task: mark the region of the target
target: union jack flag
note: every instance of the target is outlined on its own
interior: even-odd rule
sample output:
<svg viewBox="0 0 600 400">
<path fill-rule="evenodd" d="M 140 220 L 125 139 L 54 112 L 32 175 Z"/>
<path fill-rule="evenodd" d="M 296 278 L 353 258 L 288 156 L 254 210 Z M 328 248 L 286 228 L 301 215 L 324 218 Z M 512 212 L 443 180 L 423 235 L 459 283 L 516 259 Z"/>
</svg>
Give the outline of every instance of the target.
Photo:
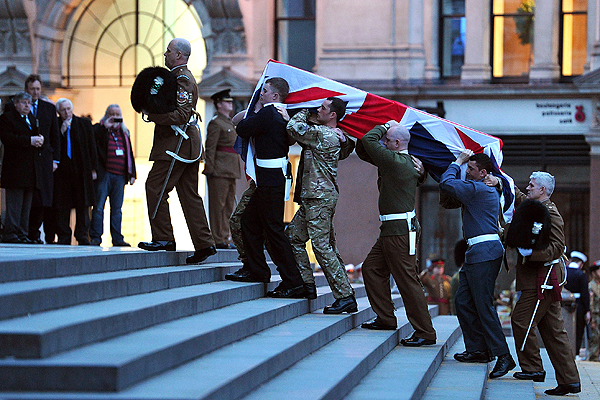
<svg viewBox="0 0 600 400">
<path fill-rule="evenodd" d="M 347 102 L 346 115 L 338 125 L 348 134 L 359 139 L 367 132 L 377 125 L 393 120 L 397 121 L 408 129 L 411 134 L 409 153 L 419 158 L 433 178 L 439 182 L 442 174 L 464 149 L 470 149 L 476 153 L 484 153 L 491 157 L 494 167 L 493 174 L 503 181 L 502 209 L 505 221 L 510 223 L 514 209 L 514 190 L 512 178 L 500 169 L 503 160 L 501 139 L 483 133 L 405 105 L 314 74 L 274 60 L 269 60 L 257 85 L 250 103 L 251 108 L 257 101 L 265 81 L 272 77 L 283 77 L 290 85 L 290 92 L 284 103 L 288 109 L 313 108 L 319 107 L 327 97 L 338 97 Z M 462 166 L 462 176 L 465 177 L 466 164 Z"/>
</svg>

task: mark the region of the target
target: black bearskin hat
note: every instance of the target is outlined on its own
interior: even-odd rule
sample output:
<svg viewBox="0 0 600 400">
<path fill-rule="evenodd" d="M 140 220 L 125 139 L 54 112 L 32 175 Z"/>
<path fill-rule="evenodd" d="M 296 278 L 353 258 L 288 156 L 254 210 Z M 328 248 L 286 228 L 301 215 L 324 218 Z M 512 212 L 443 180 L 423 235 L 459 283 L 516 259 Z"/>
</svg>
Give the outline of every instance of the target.
<svg viewBox="0 0 600 400">
<path fill-rule="evenodd" d="M 526 199 L 519 206 L 516 210 L 506 236 L 506 244 L 511 247 L 538 250 L 542 250 L 548 246 L 551 228 L 551 219 L 548 209 L 540 202 L 536 200 Z"/>
<path fill-rule="evenodd" d="M 148 67 L 141 71 L 136 78 L 131 90 L 131 104 L 137 113 L 144 111 L 151 114 L 162 114 L 176 110 L 177 92 L 177 82 L 176 78 L 168 69 L 161 67 Z"/>
</svg>

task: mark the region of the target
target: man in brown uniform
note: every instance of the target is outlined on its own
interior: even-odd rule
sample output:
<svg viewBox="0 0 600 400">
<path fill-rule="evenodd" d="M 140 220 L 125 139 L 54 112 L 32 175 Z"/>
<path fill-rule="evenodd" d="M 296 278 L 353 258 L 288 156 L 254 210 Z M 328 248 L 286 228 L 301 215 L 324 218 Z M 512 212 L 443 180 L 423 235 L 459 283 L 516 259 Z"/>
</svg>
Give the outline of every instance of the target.
<svg viewBox="0 0 600 400">
<path fill-rule="evenodd" d="M 233 100 L 230 96 L 230 88 L 211 95 L 217 112 L 208 125 L 205 147 L 205 166 L 203 173 L 207 178 L 208 187 L 210 227 L 218 249 L 236 248 L 229 241 L 230 234 L 229 219 L 233 211 L 236 191 L 236 179 L 241 177 L 240 171 L 239 156 L 233 148 L 237 137 L 236 131 L 231 119 L 231 114 L 233 110 Z"/>
<path fill-rule="evenodd" d="M 151 251 L 163 250 L 176 251 L 176 246 L 170 216 L 168 201 L 168 194 L 175 186 L 181 204 L 195 250 L 194 255 L 187 257 L 186 263 L 200 263 L 211 255 L 217 254 L 205 214 L 203 202 L 198 193 L 199 156 L 201 147 L 201 140 L 198 128 L 192 119 L 198 96 L 198 90 L 195 78 L 186 66 L 191 53 L 190 42 L 181 38 L 175 38 L 169 44 L 164 54 L 166 67 L 176 76 L 178 85 L 176 110 L 163 114 L 148 114 L 148 119 L 155 123 L 154 141 L 149 160 L 154 162 L 146 182 L 146 196 L 152 234 L 152 242 L 139 242 L 138 247 Z M 174 161 L 170 176 L 168 176 L 172 158 L 166 151 L 177 153 L 182 158 L 196 161 L 191 162 Z M 180 137 L 172 126 L 180 127 L 190 138 L 182 141 L 179 151 L 177 149 Z M 161 191 L 167 176 L 168 181 L 162 196 Z M 159 203 L 155 217 L 152 216 Z"/>
<path fill-rule="evenodd" d="M 526 196 L 515 186 L 516 198 L 515 205 L 517 206 L 526 198 L 540 201 L 548 208 L 551 219 L 550 244 L 543 250 L 519 249 L 516 274 L 516 288 L 521 294 L 512 314 L 512 326 L 521 372 L 514 372 L 514 378 L 544 382 L 546 373 L 543 366 L 535 330 L 537 326 L 555 371 L 558 387 L 544 391 L 551 395 L 564 395 L 570 393 L 577 393 L 581 391 L 580 380 L 570 344 L 561 314 L 560 291 L 557 296 L 552 296 L 552 290 L 546 290 L 541 294 L 540 284 L 547 275 L 551 265 L 555 269 L 559 268 L 558 261 L 565 251 L 564 222 L 556 206 L 550 199 L 555 186 L 555 179 L 550 173 L 537 171 L 531 174 Z M 552 274 L 547 284 L 557 287 L 559 283 L 556 275 Z M 526 338 L 525 336 L 535 311 L 535 315 L 529 334 Z M 490 184 L 498 185 L 497 178 L 492 177 Z M 535 310 L 538 299 L 540 299 L 537 311 Z M 520 350 L 525 340 L 524 351 Z"/>
</svg>

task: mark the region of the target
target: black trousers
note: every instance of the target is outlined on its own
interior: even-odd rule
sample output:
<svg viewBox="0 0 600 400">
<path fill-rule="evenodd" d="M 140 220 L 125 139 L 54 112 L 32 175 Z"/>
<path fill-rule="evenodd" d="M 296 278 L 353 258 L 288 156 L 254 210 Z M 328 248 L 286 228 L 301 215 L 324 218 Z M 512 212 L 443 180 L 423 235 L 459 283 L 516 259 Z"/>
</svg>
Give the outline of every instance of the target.
<svg viewBox="0 0 600 400">
<path fill-rule="evenodd" d="M 23 239 L 27 236 L 28 230 L 29 216 L 32 200 L 33 188 L 5 188 L 6 212 L 4 224 L 4 229 L 2 239 L 6 241 L 16 239 Z"/>
<path fill-rule="evenodd" d="M 285 226 L 283 221 L 284 209 L 284 195 L 285 185 L 270 187 L 257 187 L 249 202 L 241 218 L 242 236 L 244 246 L 248 260 L 247 267 L 254 276 L 261 279 L 270 279 L 270 270 L 266 262 L 263 248 L 265 235 L 270 244 L 269 253 L 282 279 L 281 288 L 285 289 L 302 285 L 303 281 L 296 263 L 291 245 L 285 233 Z"/>
</svg>

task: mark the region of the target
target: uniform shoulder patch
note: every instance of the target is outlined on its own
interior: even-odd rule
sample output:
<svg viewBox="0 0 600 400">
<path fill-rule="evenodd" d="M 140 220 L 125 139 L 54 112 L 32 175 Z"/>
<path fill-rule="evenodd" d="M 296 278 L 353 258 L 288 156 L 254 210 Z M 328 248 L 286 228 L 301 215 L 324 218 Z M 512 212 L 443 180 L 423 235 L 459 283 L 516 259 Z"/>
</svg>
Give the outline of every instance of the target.
<svg viewBox="0 0 600 400">
<path fill-rule="evenodd" d="M 182 75 L 177 76 L 177 79 L 182 78 L 184 78 L 188 80 L 191 79 L 186 75 L 182 74 Z"/>
</svg>

